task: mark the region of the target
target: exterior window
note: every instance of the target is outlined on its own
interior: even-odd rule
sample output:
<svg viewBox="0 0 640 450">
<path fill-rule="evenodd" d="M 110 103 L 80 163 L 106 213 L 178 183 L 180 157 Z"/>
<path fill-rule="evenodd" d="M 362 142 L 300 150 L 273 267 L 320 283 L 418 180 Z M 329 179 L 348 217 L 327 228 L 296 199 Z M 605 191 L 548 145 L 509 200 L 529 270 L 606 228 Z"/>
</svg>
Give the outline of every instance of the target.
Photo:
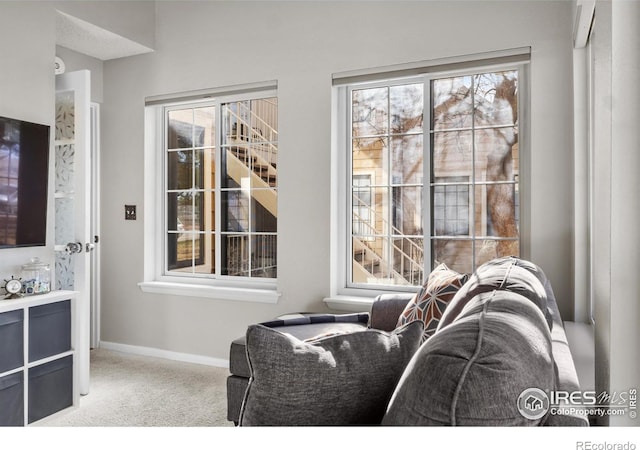
<svg viewBox="0 0 640 450">
<path fill-rule="evenodd" d="M 442 262 L 458 272 L 471 272 L 479 265 L 495 257 L 519 254 L 519 229 L 517 221 L 516 196 L 518 189 L 517 175 L 519 170 L 518 145 L 518 71 L 513 70 L 431 79 L 430 84 L 432 101 L 431 110 L 431 186 L 433 195 L 437 196 L 439 190 L 456 190 L 456 196 L 467 198 L 467 214 L 461 211 L 460 203 L 454 207 L 446 205 L 443 216 L 434 208 L 434 221 L 445 220 L 445 226 L 441 233 L 435 225 L 431 238 L 431 255 L 434 264 Z M 455 214 L 471 217 L 466 230 L 457 227 L 447 228 L 447 214 Z M 463 174 L 467 182 L 440 183 L 440 179 L 451 174 Z M 436 199 L 434 207 L 439 206 Z"/>
<path fill-rule="evenodd" d="M 422 218 L 423 148 L 423 85 L 419 83 L 406 84 L 389 84 L 380 86 L 359 88 L 351 90 L 351 138 L 352 198 L 355 203 L 362 188 L 357 183 L 357 173 L 365 169 L 372 172 L 368 205 L 361 201 L 353 205 L 351 245 L 351 282 L 355 284 L 378 284 L 387 285 L 406 284 L 417 285 L 422 282 L 424 265 Z M 372 224 L 365 230 L 358 225 L 364 213 L 364 209 Z"/>
<path fill-rule="evenodd" d="M 274 279 L 277 275 L 277 97 L 235 100 L 224 98 L 212 101 L 168 106 L 164 107 L 165 177 L 164 209 L 166 217 L 165 260 L 165 275 L 213 278 L 233 277 Z"/>
<path fill-rule="evenodd" d="M 411 78 L 375 81 L 347 86 L 347 118 L 351 213 L 346 287 L 361 288 L 420 286 L 426 273 L 441 262 L 460 272 L 470 273 L 479 265 L 495 257 L 519 254 L 519 105 L 518 84 L 519 68 L 497 71 L 480 71 L 454 76 L 437 73 Z M 372 174 L 366 182 L 360 175 L 365 170 Z M 363 225 L 364 217 L 370 220 L 368 227 Z"/>
</svg>

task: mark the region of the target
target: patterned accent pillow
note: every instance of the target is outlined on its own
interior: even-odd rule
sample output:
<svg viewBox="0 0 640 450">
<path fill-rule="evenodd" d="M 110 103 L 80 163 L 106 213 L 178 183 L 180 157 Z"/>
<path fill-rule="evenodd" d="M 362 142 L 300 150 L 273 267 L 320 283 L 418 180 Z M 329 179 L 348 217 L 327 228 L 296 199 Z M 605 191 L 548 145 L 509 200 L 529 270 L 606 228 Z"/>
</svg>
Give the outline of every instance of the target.
<svg viewBox="0 0 640 450">
<path fill-rule="evenodd" d="M 434 334 L 441 318 L 448 304 L 468 279 L 468 275 L 459 273 L 450 269 L 443 263 L 435 268 L 429 275 L 426 282 L 417 294 L 407 305 L 399 318 L 397 326 L 401 326 L 415 320 L 420 320 L 425 324 L 422 342 L 426 341 L 430 336 Z"/>
</svg>

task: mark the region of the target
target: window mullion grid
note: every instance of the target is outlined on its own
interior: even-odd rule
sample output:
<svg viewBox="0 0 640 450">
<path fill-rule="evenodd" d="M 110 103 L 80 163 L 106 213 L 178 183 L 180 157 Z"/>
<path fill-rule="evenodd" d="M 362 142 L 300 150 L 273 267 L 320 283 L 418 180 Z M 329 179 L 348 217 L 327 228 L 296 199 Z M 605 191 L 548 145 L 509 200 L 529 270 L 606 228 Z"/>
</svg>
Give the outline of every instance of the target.
<svg viewBox="0 0 640 450">
<path fill-rule="evenodd" d="M 196 241 L 194 232 L 196 229 L 196 214 L 195 216 L 196 208 L 196 199 L 195 170 L 195 162 L 196 152 L 195 148 L 196 138 L 195 132 L 196 124 L 196 110 L 194 106 L 192 110 L 191 139 L 191 147 L 190 151 L 191 155 L 191 233 L 190 237 L 191 241 L 191 267 L 190 271 L 192 275 L 195 271 L 195 267 L 196 263 L 195 258 L 195 247 Z"/>
<path fill-rule="evenodd" d="M 395 206 L 393 193 L 394 189 L 393 184 L 393 163 L 391 151 L 392 144 L 391 137 L 391 88 L 387 85 L 387 107 L 386 140 L 387 175 L 387 196 L 388 200 L 387 217 L 387 225 L 385 230 L 386 238 L 387 255 L 382 256 L 387 263 L 386 276 L 390 285 L 393 271 L 394 256 L 392 240 L 393 238 L 393 213 Z"/>
<path fill-rule="evenodd" d="M 248 159 L 249 169 L 249 181 L 247 189 L 248 217 L 247 241 L 248 249 L 248 257 L 247 276 L 252 278 L 253 257 L 252 246 L 254 238 L 253 231 L 254 228 L 253 223 L 254 220 L 252 202 L 253 186 L 252 176 L 254 168 L 254 164 L 253 160 L 254 154 L 254 137 L 251 113 L 253 104 L 253 100 L 247 100 L 248 106 L 247 116 L 248 140 L 249 145 L 248 149 L 249 161 Z"/>
<path fill-rule="evenodd" d="M 162 228 L 163 232 L 162 241 L 163 242 L 162 249 L 162 259 L 163 263 L 162 274 L 167 274 L 169 270 L 168 255 L 168 193 L 168 160 L 169 156 L 168 147 L 169 147 L 168 138 L 169 119 L 168 108 L 164 107 L 162 113 L 162 118 L 163 124 L 162 133 L 163 151 L 162 174 L 163 198 L 161 203 L 162 205 Z"/>
<path fill-rule="evenodd" d="M 425 281 L 432 268 L 432 236 L 433 232 L 432 221 L 432 189 L 431 182 L 432 152 L 431 135 L 432 122 L 431 91 L 431 80 L 429 76 L 425 76 L 423 80 L 423 184 L 423 226 L 423 255 L 424 266 L 423 276 Z M 424 192 L 426 186 L 428 192 Z"/>
<path fill-rule="evenodd" d="M 348 128 L 345 134 L 347 147 L 348 151 L 346 157 L 347 163 L 346 180 L 348 188 L 346 216 L 346 229 L 348 233 L 347 237 L 348 241 L 344 247 L 347 251 L 343 258 L 347 262 L 346 267 L 347 285 L 354 284 L 353 270 L 354 262 L 354 248 L 353 243 L 354 239 L 353 218 L 353 102 L 353 89 L 349 88 L 346 92 L 346 106 L 345 104 Z"/>
<path fill-rule="evenodd" d="M 217 102 L 214 106 L 215 115 L 214 119 L 216 125 L 214 137 L 214 142 L 215 146 L 214 153 L 214 163 L 215 167 L 214 174 L 214 191 L 213 189 L 215 214 L 214 215 L 214 237 L 215 249 L 214 254 L 215 262 L 214 277 L 219 278 L 222 272 L 222 213 L 221 209 L 222 205 L 222 195 L 220 187 L 222 186 L 222 151 L 226 152 L 226 147 L 223 147 L 222 131 L 224 128 L 224 118 L 222 112 L 222 107 L 221 102 Z"/>
<path fill-rule="evenodd" d="M 471 105 L 472 109 L 471 120 L 471 145 L 472 161 L 470 187 L 471 218 L 470 222 L 471 252 L 472 257 L 471 266 L 473 272 L 476 268 L 476 228 L 475 224 L 476 204 L 476 122 L 475 99 L 475 75 L 471 75 Z"/>
</svg>

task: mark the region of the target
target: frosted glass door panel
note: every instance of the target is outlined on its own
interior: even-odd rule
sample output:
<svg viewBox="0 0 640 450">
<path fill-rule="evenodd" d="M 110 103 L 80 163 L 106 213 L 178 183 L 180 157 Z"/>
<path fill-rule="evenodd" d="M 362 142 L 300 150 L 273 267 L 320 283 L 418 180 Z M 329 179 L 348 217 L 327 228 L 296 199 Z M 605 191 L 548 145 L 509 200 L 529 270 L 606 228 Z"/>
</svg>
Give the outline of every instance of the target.
<svg viewBox="0 0 640 450">
<path fill-rule="evenodd" d="M 75 98 L 74 91 L 63 91 L 56 94 L 55 153 L 55 260 L 56 289 L 74 290 L 74 259 L 66 251 L 66 245 L 74 241 L 75 233 L 75 218 L 74 214 L 75 192 L 74 162 L 75 152 Z"/>
</svg>

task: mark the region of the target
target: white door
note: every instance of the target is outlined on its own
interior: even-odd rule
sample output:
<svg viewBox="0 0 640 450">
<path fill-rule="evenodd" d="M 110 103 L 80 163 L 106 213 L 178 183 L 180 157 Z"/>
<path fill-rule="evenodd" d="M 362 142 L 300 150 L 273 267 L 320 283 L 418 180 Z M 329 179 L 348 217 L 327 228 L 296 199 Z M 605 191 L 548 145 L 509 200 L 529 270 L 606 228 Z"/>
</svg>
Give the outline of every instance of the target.
<svg viewBox="0 0 640 450">
<path fill-rule="evenodd" d="M 89 393 L 90 306 L 90 253 L 93 247 L 90 231 L 91 170 L 89 153 L 90 145 L 90 72 L 86 70 L 56 75 L 55 163 L 55 275 L 56 289 L 78 291 L 77 312 L 79 318 L 77 332 L 79 347 L 76 351 L 79 377 L 78 384 L 81 396 Z"/>
</svg>

